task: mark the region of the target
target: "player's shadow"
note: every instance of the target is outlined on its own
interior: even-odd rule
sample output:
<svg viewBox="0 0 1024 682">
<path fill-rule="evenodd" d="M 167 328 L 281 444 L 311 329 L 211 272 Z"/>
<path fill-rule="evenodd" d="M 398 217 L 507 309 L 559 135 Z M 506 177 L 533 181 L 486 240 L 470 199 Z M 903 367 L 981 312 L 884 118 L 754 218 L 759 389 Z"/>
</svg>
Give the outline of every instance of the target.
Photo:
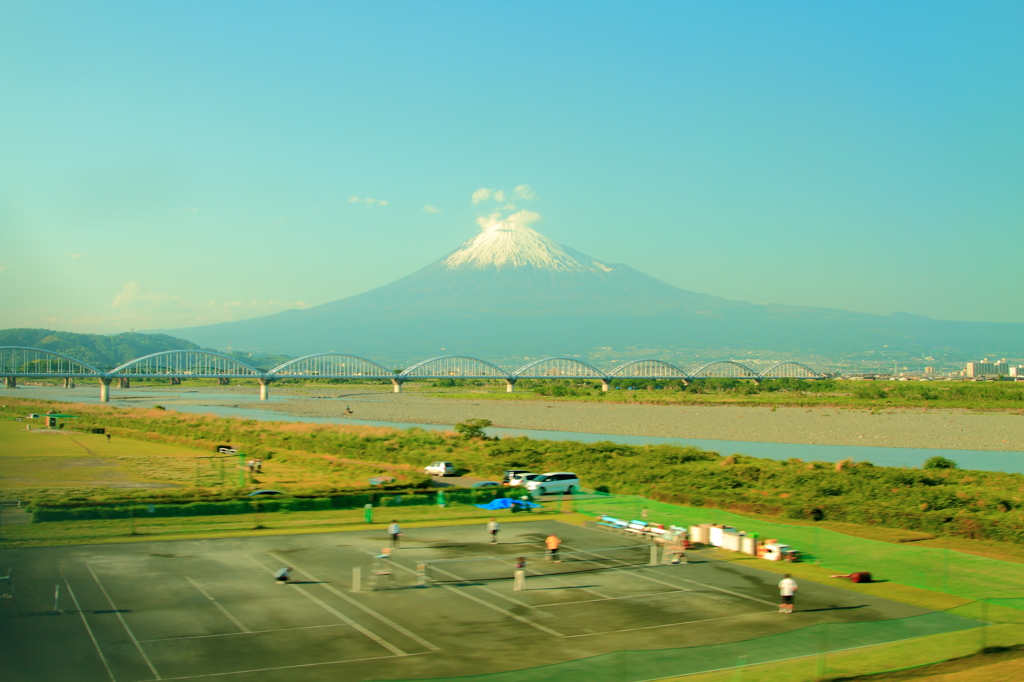
<svg viewBox="0 0 1024 682">
<path fill-rule="evenodd" d="M 557 587 L 538 588 L 528 587 L 527 589 L 532 592 L 554 590 L 588 589 L 600 587 L 597 583 L 592 585 L 563 586 Z"/>
<path fill-rule="evenodd" d="M 800 611 L 804 613 L 843 610 L 854 610 L 868 607 L 871 605 L 865 604 L 864 605 L 848 606 L 832 606 L 810 609 L 800 609 Z"/>
<path fill-rule="evenodd" d="M 321 584 L 325 584 L 327 581 L 323 581 L 305 580 L 306 581 L 298 580 L 290 580 L 287 584 L 296 585 Z"/>
</svg>

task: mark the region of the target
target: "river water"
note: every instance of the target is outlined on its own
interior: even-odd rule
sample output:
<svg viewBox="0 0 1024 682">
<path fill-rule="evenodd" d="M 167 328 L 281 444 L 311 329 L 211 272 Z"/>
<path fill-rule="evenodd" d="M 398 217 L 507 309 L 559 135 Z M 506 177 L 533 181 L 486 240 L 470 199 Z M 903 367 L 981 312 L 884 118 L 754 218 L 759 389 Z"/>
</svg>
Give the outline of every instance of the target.
<svg viewBox="0 0 1024 682">
<path fill-rule="evenodd" d="M 488 428 L 488 435 L 502 437 L 527 437 L 539 440 L 571 440 L 583 442 L 609 442 L 640 445 L 666 444 L 687 445 L 726 454 L 738 453 L 763 458 L 782 460 L 795 457 L 808 461 L 836 462 L 848 458 L 883 466 L 917 467 L 930 457 L 939 455 L 955 460 L 962 469 L 1024 473 L 1024 451 L 994 451 L 797 444 L 764 442 L 691 439 L 501 428 Z M 151 407 L 158 404 L 175 411 L 263 421 L 281 421 L 319 423 L 340 423 L 406 429 L 451 430 L 453 425 L 441 425 L 372 421 L 343 418 L 325 418 L 303 417 L 271 411 L 273 403 L 261 403 L 256 394 L 209 392 L 198 390 L 120 389 L 112 392 L 110 405 L 124 407 Z M 16 389 L 0 389 L 0 396 L 99 404 L 99 392 L 94 386 L 71 389 L 35 387 L 20 387 Z M 238 406 L 187 404 L 183 401 L 199 401 L 232 402 Z M 272 399 L 276 402 L 298 398 L 278 393 Z"/>
</svg>

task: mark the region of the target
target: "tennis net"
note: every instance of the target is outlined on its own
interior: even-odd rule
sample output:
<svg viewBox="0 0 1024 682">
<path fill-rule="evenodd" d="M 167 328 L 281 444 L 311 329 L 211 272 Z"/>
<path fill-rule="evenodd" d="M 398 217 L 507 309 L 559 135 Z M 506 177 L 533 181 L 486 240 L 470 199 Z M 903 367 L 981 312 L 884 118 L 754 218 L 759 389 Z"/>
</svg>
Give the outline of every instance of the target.
<svg viewBox="0 0 1024 682">
<path fill-rule="evenodd" d="M 622 547 L 564 551 L 560 549 L 556 556 L 548 552 L 523 555 L 492 556 L 435 560 L 421 563 L 419 569 L 430 583 L 457 583 L 513 579 L 517 564 L 521 558 L 524 562 L 527 576 L 551 575 L 614 570 L 651 564 L 651 544 L 639 544 Z"/>
</svg>

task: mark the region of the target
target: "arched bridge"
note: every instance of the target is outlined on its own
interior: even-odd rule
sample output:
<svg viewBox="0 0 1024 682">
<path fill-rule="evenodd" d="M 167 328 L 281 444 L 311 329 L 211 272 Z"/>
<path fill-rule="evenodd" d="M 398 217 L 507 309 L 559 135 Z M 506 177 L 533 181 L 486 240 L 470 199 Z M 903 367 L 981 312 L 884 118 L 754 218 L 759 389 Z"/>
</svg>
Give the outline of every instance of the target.
<svg viewBox="0 0 1024 682">
<path fill-rule="evenodd" d="M 800 362 L 779 362 L 759 372 L 738 362 L 727 360 L 706 363 L 688 371 L 664 361 L 653 359 L 631 361 L 607 371 L 574 358 L 562 357 L 539 359 L 511 371 L 483 360 L 466 356 L 441 356 L 418 362 L 403 370 L 393 370 L 366 358 L 340 353 L 320 353 L 294 359 L 268 371 L 258 369 L 238 359 L 212 351 L 182 350 L 155 353 L 130 361 L 108 371 L 103 371 L 66 355 L 44 349 L 8 346 L 0 348 L 0 372 L 7 388 L 17 387 L 17 378 L 63 378 L 65 386 L 73 387 L 75 378 L 97 378 L 101 387 L 101 402 L 109 401 L 109 386 L 116 378 L 120 387 L 129 388 L 131 379 L 167 379 L 174 385 L 183 379 L 215 378 L 225 384 L 231 379 L 254 379 L 259 383 L 261 400 L 267 399 L 271 381 L 286 379 L 389 379 L 398 393 L 403 383 L 410 380 L 451 378 L 504 380 L 510 393 L 519 379 L 591 379 L 601 381 L 603 390 L 608 391 L 613 380 L 620 379 L 656 379 L 690 381 L 709 378 L 733 378 L 757 381 L 782 378 L 823 379 L 825 375 Z"/>
</svg>

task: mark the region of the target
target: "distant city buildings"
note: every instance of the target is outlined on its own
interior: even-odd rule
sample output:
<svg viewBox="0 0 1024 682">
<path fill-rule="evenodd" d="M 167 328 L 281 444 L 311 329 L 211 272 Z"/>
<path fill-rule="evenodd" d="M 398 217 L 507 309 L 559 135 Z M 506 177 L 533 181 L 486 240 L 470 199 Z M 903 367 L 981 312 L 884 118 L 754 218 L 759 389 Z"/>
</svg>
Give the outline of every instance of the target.
<svg viewBox="0 0 1024 682">
<path fill-rule="evenodd" d="M 997 377 L 1000 376 L 1017 376 L 1016 371 L 1022 368 L 1016 367 L 1011 368 L 1007 359 L 1003 358 L 997 362 L 984 359 L 979 362 L 967 362 L 961 375 L 965 378 Z"/>
</svg>

